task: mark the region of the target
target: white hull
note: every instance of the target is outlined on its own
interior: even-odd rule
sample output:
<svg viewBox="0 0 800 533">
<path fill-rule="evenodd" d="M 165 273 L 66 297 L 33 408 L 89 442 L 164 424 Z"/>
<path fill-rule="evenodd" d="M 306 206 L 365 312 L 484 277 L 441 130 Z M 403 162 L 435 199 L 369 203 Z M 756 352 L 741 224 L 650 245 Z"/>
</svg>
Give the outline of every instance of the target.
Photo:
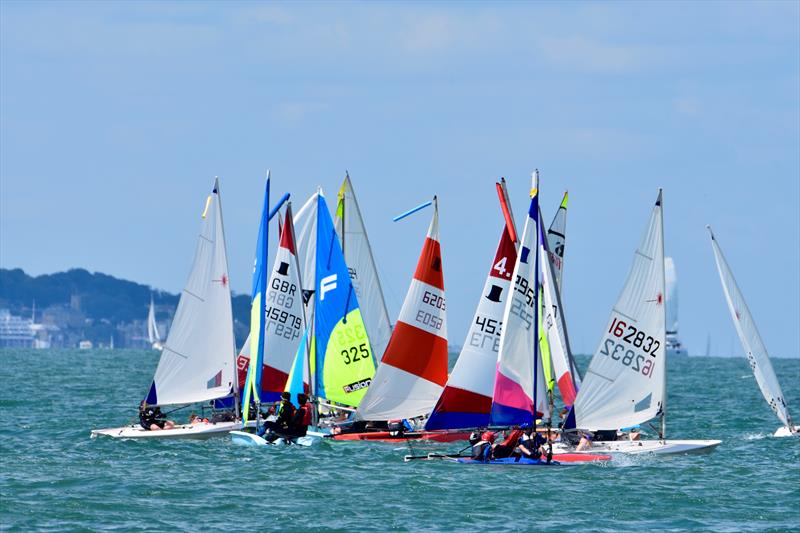
<svg viewBox="0 0 800 533">
<path fill-rule="evenodd" d="M 241 431 L 231 431 L 230 435 L 233 443 L 238 445 L 253 446 L 279 446 L 288 445 L 311 446 L 320 441 L 320 437 L 308 435 L 295 439 L 289 443 L 283 438 L 279 438 L 271 442 L 255 434 Z"/>
<path fill-rule="evenodd" d="M 210 423 L 179 425 L 172 429 L 159 430 L 155 431 L 146 430 L 139 425 L 133 425 L 121 427 L 95 430 L 91 430 L 91 439 L 100 436 L 106 436 L 114 438 L 147 439 L 206 439 L 217 436 L 222 436 L 233 430 L 238 430 L 242 428 L 241 422 L 220 422 L 218 423 Z"/>
<path fill-rule="evenodd" d="M 720 440 L 667 440 L 663 441 L 643 440 L 639 441 L 621 440 L 620 441 L 598 442 L 593 444 L 591 448 L 580 452 L 576 452 L 573 447 L 563 443 L 554 443 L 553 448 L 554 453 L 576 453 L 600 454 L 646 454 L 650 453 L 661 455 L 684 454 L 700 454 L 712 452 L 721 442 Z"/>
<path fill-rule="evenodd" d="M 773 436 L 776 437 L 783 437 L 800 436 L 800 426 L 794 426 L 794 431 L 792 432 L 788 426 L 782 426 L 776 430 Z"/>
</svg>

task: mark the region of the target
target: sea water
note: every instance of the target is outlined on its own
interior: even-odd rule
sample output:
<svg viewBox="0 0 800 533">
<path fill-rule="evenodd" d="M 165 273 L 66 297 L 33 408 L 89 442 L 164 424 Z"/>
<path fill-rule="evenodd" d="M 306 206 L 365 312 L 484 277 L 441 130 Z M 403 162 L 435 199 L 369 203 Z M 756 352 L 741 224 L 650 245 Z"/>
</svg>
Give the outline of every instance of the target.
<svg viewBox="0 0 800 533">
<path fill-rule="evenodd" d="M 698 529 L 722 531 L 799 529 L 800 519 L 800 438 L 772 438 L 779 422 L 765 404 L 744 358 L 680 358 L 668 363 L 668 437 L 724 440 L 710 455 L 665 457 L 645 456 L 621 458 L 608 464 L 537 468 L 476 466 L 428 461 L 403 462 L 404 454 L 459 450 L 463 443 L 406 445 L 357 442 L 325 442 L 312 448 L 238 447 L 225 437 L 201 441 L 138 441 L 89 438 L 90 429 L 122 425 L 135 419 L 137 405 L 148 389 L 159 355 L 152 351 L 60 351 L 0 350 L 0 524 L 4 531 L 45 530 L 295 531 L 310 530 L 356 531 L 551 530 L 601 531 Z M 789 406 L 800 419 L 800 359 L 773 359 Z M 170 416 L 184 422 L 189 413 L 181 410 Z M 588 360 L 580 357 L 579 364 L 584 369 Z"/>
</svg>

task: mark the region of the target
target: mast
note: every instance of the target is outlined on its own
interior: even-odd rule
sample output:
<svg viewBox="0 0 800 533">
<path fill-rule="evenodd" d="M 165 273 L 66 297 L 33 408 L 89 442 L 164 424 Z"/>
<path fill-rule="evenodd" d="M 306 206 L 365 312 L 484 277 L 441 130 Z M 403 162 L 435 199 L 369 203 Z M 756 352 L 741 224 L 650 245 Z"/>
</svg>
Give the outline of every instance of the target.
<svg viewBox="0 0 800 533">
<path fill-rule="evenodd" d="M 534 435 L 536 432 L 537 411 L 538 399 L 538 373 L 541 362 L 541 348 L 539 340 L 539 320 L 541 312 L 541 307 L 539 299 L 539 294 L 540 290 L 539 283 L 539 265 L 540 257 L 538 242 L 537 243 L 534 258 L 533 292 L 535 300 L 534 302 L 533 333 L 533 357 L 534 361 L 533 390 L 533 411 L 532 415 Z M 532 188 L 529 195 L 532 197 L 538 194 L 539 182 L 539 173 L 537 168 L 532 175 Z M 534 230 L 537 241 L 541 238 L 541 232 L 539 226 L 540 220 Z"/>
<path fill-rule="evenodd" d="M 664 354 L 665 358 L 663 376 L 663 390 L 664 390 L 661 409 L 660 432 L 660 437 L 663 442 L 666 437 L 666 405 L 668 392 L 667 391 L 667 351 L 665 345 Z M 666 279 L 664 261 L 664 235 L 663 212 L 663 203 L 662 190 L 660 187 L 657 203 L 660 207 L 660 220 L 661 232 L 660 239 L 662 263 L 660 270 L 662 280 L 661 286 L 666 291 Z M 664 303 L 664 330 L 666 333 L 666 295 L 663 295 Z"/>
<path fill-rule="evenodd" d="M 235 415 L 237 419 L 239 416 L 239 398 L 238 377 L 236 374 L 236 365 L 237 351 L 235 337 L 235 331 L 232 336 L 233 340 L 232 353 L 232 360 L 234 372 L 233 386 L 234 390 L 234 397 Z M 227 250 L 225 233 L 223 220 L 221 194 L 218 176 L 215 176 L 215 187 L 217 191 L 218 203 L 219 222 L 223 239 L 223 245 L 225 248 L 225 254 L 227 258 Z M 151 310 L 153 305 L 152 293 L 151 296 Z M 233 323 L 232 321 L 231 326 L 233 332 Z"/>
</svg>

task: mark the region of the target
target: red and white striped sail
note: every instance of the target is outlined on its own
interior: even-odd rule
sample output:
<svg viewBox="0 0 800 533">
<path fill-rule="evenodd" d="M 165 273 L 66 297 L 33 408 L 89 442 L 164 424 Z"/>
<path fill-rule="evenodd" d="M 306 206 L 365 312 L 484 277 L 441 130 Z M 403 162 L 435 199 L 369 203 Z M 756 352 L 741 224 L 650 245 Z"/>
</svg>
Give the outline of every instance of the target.
<svg viewBox="0 0 800 533">
<path fill-rule="evenodd" d="M 438 225 L 438 205 L 434 197 L 434 213 L 422 251 L 409 289 L 388 345 L 370 386 L 357 410 L 356 417 L 362 420 L 386 420 L 408 418 L 425 415 L 431 412 L 447 381 L 448 359 L 446 310 L 443 275 Z"/>
<path fill-rule="evenodd" d="M 261 397 L 269 401 L 277 400 L 285 388 L 305 326 L 302 295 L 294 240 L 291 213 L 287 209 L 279 246 L 266 291 L 264 332 L 265 344 L 261 387 Z M 239 382 L 241 388 L 246 377 L 250 359 L 250 345 L 249 336 L 237 358 L 237 366 Z"/>
</svg>

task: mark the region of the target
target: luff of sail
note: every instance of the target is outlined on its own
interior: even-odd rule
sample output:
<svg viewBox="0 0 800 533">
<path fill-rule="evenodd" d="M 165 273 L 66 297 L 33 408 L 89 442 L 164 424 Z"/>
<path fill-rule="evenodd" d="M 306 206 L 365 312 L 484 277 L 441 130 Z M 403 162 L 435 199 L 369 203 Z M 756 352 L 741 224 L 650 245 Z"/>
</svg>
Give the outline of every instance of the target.
<svg viewBox="0 0 800 533">
<path fill-rule="evenodd" d="M 503 316 L 503 330 L 501 335 L 490 417 L 491 425 L 503 426 L 535 422 L 535 412 L 549 413 L 538 339 L 538 267 L 539 256 L 538 191 L 534 188 L 512 277 L 514 281 L 513 289 L 506 303 Z"/>
<path fill-rule="evenodd" d="M 392 330 L 376 265 L 365 227 L 349 174 L 346 174 L 338 195 L 338 201 L 335 220 L 335 228 L 340 240 L 345 261 L 348 267 L 352 283 L 360 304 L 362 315 L 376 362 L 380 361 L 386 349 Z"/>
<path fill-rule="evenodd" d="M 494 373 L 496 369 L 505 303 L 508 297 L 513 267 L 516 261 L 516 248 L 506 227 L 504 227 L 477 307 L 461 352 L 444 389 L 425 427 L 429 430 L 484 427 L 488 425 L 494 385 Z"/>
<path fill-rule="evenodd" d="M 372 383 L 356 413 L 356 418 L 362 420 L 387 420 L 409 418 L 429 414 L 434 407 L 446 383 L 448 364 L 446 306 L 438 224 L 438 203 L 434 196 L 434 212 L 412 281 L 382 361 L 379 365 Z"/>
<path fill-rule="evenodd" d="M 662 194 L 660 190 L 646 230 L 635 253 L 632 267 L 618 299 L 613 309 L 600 344 L 593 357 L 573 406 L 576 427 L 589 430 L 608 430 L 634 426 L 664 413 L 666 366 L 664 252 Z"/>
<path fill-rule="evenodd" d="M 314 304 L 314 341 L 312 347 L 316 359 L 314 367 L 316 397 L 354 407 L 358 406 L 371 382 L 375 371 L 371 346 L 361 314 L 358 298 L 353 287 L 328 208 L 322 195 L 317 194 L 316 244 Z"/>
<path fill-rule="evenodd" d="M 234 338 L 230 288 L 218 180 L 215 180 L 214 188 L 206 201 L 202 216 L 201 229 L 191 271 L 179 301 L 146 402 L 151 405 L 163 405 L 201 402 L 229 396 L 239 389 L 234 383 Z"/>
<path fill-rule="evenodd" d="M 786 427 L 793 428 L 793 423 L 790 415 L 779 383 L 770 361 L 767 350 L 759 333 L 750 311 L 710 226 L 707 226 L 710 236 L 716 264 L 726 301 L 735 327 L 758 385 L 765 399 L 775 414 Z"/>
</svg>

